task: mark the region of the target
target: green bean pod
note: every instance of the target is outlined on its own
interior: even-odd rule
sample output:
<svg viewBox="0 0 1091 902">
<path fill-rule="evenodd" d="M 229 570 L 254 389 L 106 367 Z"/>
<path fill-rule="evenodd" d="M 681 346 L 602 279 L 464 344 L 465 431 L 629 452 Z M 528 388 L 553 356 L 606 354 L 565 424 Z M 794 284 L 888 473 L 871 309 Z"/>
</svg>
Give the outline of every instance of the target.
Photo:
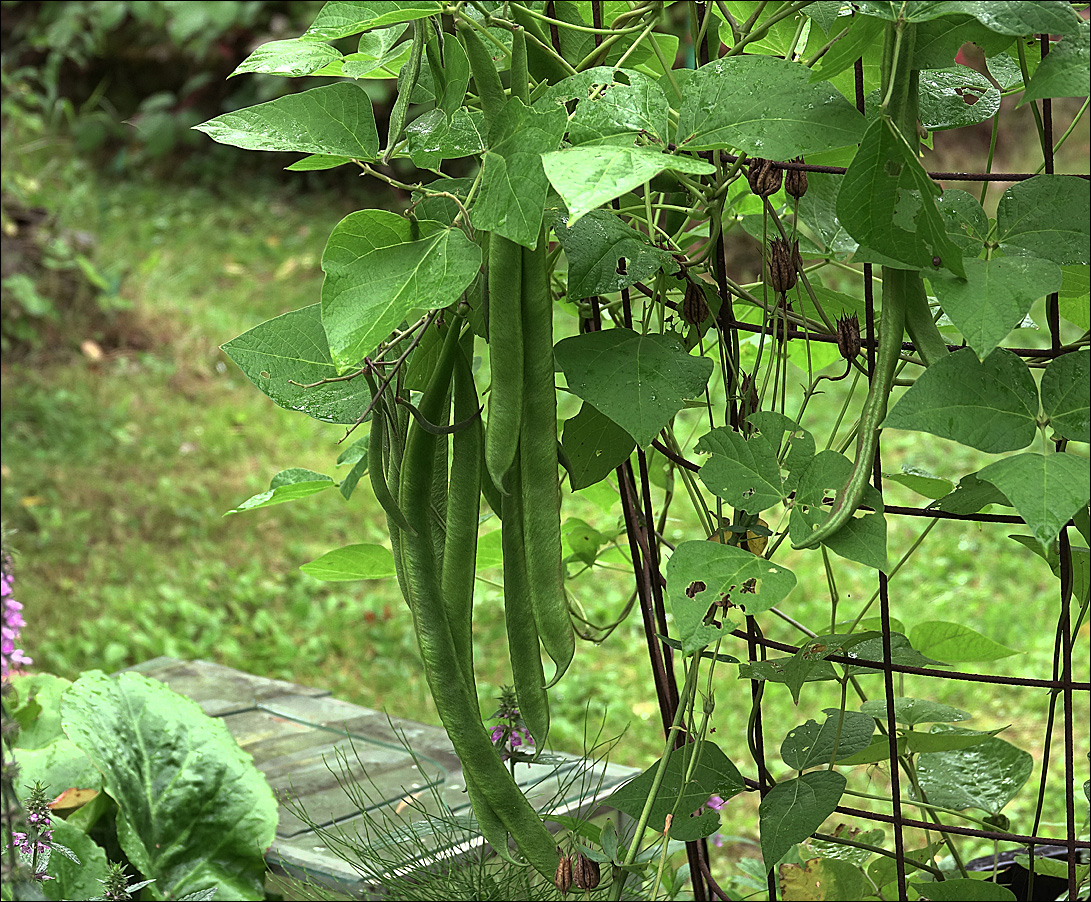
<svg viewBox="0 0 1091 902">
<path fill-rule="evenodd" d="M 457 653 L 467 681 L 474 687 L 472 616 L 481 497 L 483 428 L 479 414 L 478 397 L 466 351 L 472 356 L 474 334 L 468 329 L 455 353 L 454 368 L 454 420 L 458 422 L 473 418 L 469 425 L 454 434 L 452 441 L 444 557 L 442 568 L 442 589 Z"/>
<path fill-rule="evenodd" d="M 494 484 L 503 492 L 507 492 L 506 477 L 514 462 L 518 445 L 524 404 L 524 328 L 521 296 L 522 284 L 523 250 L 520 246 L 498 234 L 491 234 L 490 239 L 488 265 L 488 332 L 492 375 L 489 399 L 489 416 L 485 442 L 485 452 L 488 471 Z"/>
<path fill-rule="evenodd" d="M 949 354 L 949 349 L 932 316 L 921 276 L 917 271 L 888 269 L 884 273 L 884 280 L 890 278 L 898 282 L 897 289 L 903 300 L 905 307 L 905 328 L 916 350 L 928 367 Z"/>
<path fill-rule="evenodd" d="M 478 34 L 475 27 L 460 20 L 458 24 L 458 32 L 466 51 L 475 85 L 484 112 L 486 125 L 491 128 L 507 100 L 507 96 L 490 52 Z"/>
<path fill-rule="evenodd" d="M 535 251 L 523 249 L 522 290 L 524 373 L 524 401 L 519 443 L 526 561 L 531 603 L 541 643 L 557 668 L 549 686 L 555 684 L 567 669 L 574 655 L 575 641 L 565 591 L 561 552 L 560 515 L 560 491 L 556 433 L 557 416 L 553 342 L 552 301 L 549 285 L 547 228 L 542 228 Z"/>
<path fill-rule="evenodd" d="M 365 371 L 364 376 L 374 400 L 371 416 L 371 424 L 368 447 L 368 470 L 373 492 L 386 514 L 391 532 L 396 529 L 411 532 L 412 530 L 389 488 L 387 481 L 386 455 L 388 452 L 389 440 L 386 434 L 388 412 L 384 400 L 379 398 L 376 383 L 370 372 Z"/>
<path fill-rule="evenodd" d="M 531 594 L 526 564 L 523 524 L 524 516 L 519 461 L 513 469 L 512 494 L 503 498 L 502 542 L 505 620 L 514 685 L 520 714 L 534 740 L 536 750 L 540 752 L 545 748 L 550 722 L 549 706 L 541 655 L 540 640 L 531 602 Z"/>
<path fill-rule="evenodd" d="M 413 36 L 410 56 L 398 75 L 397 96 L 389 118 L 387 146 L 382 156 L 382 163 L 388 163 L 404 127 L 411 96 L 418 82 L 425 45 L 428 23 L 417 19 L 413 24 Z"/>
<path fill-rule="evenodd" d="M 846 484 L 837 494 L 829 515 L 805 540 L 794 546 L 798 548 L 815 548 L 843 527 L 854 515 L 870 482 L 882 422 L 885 418 L 895 370 L 900 356 L 905 317 L 905 306 L 899 293 L 902 285 L 892 273 L 905 272 L 883 268 L 883 300 L 880 324 L 880 342 L 876 357 L 876 371 L 863 407 L 858 433 L 855 463 Z"/>
<path fill-rule="evenodd" d="M 556 84 L 573 74 L 575 70 L 568 66 L 553 52 L 548 38 L 543 31 L 538 20 L 517 3 L 510 6 L 513 19 L 527 31 L 527 54 L 530 73 L 538 80 L 544 80 L 552 84 Z"/>
<path fill-rule="evenodd" d="M 529 105 L 530 99 L 530 89 L 525 28 L 518 27 L 513 30 L 513 38 L 510 77 L 510 89 L 512 97 L 518 97 L 524 104 Z"/>
<path fill-rule="evenodd" d="M 437 437 L 414 421 L 410 424 L 401 469 L 399 503 L 417 534 L 403 536 L 402 551 L 407 593 L 426 676 L 434 703 L 477 800 L 478 820 L 495 833 L 496 819 L 503 824 L 529 862 L 548 880 L 553 876 L 558 860 L 555 842 L 501 760 L 480 718 L 476 693 L 467 681 L 457 654 L 447 608 L 442 595 L 442 575 L 436 565 L 432 535 L 432 519 L 428 511 L 434 476 Z M 448 395 L 458 341 L 457 329 L 451 328 L 419 405 L 422 413 L 433 422 Z M 464 566 L 473 568 L 474 561 L 464 561 Z"/>
</svg>

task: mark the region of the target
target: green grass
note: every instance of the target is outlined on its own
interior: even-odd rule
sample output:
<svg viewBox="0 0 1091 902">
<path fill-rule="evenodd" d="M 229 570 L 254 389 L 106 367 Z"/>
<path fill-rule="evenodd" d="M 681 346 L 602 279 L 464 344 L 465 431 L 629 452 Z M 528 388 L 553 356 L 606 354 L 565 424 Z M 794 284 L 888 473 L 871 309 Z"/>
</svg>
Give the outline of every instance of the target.
<svg viewBox="0 0 1091 902">
<path fill-rule="evenodd" d="M 106 181 L 84 170 L 80 180 L 41 179 L 41 198 L 61 206 L 67 223 L 97 236 L 96 264 L 117 276 L 147 350 L 111 352 L 98 362 L 58 348 L 3 366 L 3 518 L 15 528 L 17 596 L 26 606 L 23 645 L 38 667 L 74 679 L 83 668 L 114 670 L 159 655 L 209 659 L 250 672 L 330 688 L 338 697 L 402 717 L 437 723 L 422 675 L 409 617 L 394 582 L 323 584 L 299 572 L 298 566 L 341 544 L 385 541 L 385 521 L 365 486 L 347 503 L 333 491 L 306 501 L 224 518 L 223 513 L 266 487 L 273 473 L 293 465 L 339 476 L 333 465 L 344 430 L 279 409 L 255 389 L 217 347 L 269 317 L 318 301 L 319 261 L 326 235 L 350 208 L 340 196 L 298 196 L 261 183 L 233 185 L 223 194 L 181 185 Z M 908 626 L 934 619 L 965 623 L 1020 653 L 982 668 L 989 673 L 1050 676 L 1058 585 L 1045 563 L 1008 538 L 1009 527 L 944 521 L 891 583 L 891 614 Z M 605 643 L 580 646 L 573 669 L 553 693 L 555 747 L 574 752 L 585 746 L 585 722 L 621 739 L 612 760 L 643 767 L 659 756 L 663 742 L 639 616 L 636 610 Z M 1003 737 L 1036 755 L 1036 772 L 1010 809 L 1014 830 L 1030 830 L 1048 694 L 907 676 L 898 691 L 972 710 L 977 730 L 1011 725 Z M 498 573 L 483 571 L 474 615 L 479 691 L 486 714 L 500 684 L 509 682 Z M 886 469 L 915 465 L 955 480 L 990 459 L 960 446 L 904 433 L 884 439 Z M 603 623 L 618 616 L 632 589 L 625 556 L 616 552 L 570 586 L 589 619 Z M 751 687 L 722 666 L 716 682 L 715 740 L 749 774 L 745 735 Z M 818 555 L 788 552 L 777 558 L 796 573 L 799 585 L 782 607 L 787 614 L 821 632 L 830 621 L 827 581 Z M 797 709 L 782 685 L 765 692 L 765 738 L 771 762 L 787 730 L 839 702 L 831 684 L 809 684 Z M 874 572 L 837 559 L 838 619 L 851 619 L 875 589 Z M 579 516 L 608 535 L 618 531 L 620 507 L 600 490 L 566 498 L 565 516 Z M 701 537 L 679 481 L 667 538 L 673 543 Z M 922 519 L 891 517 L 890 555 L 896 561 L 925 525 Z M 1063 820 L 1059 728 L 1055 736 L 1046 822 Z M 731 833 L 756 835 L 756 801 L 748 796 L 732 804 Z M 836 414 L 837 398 L 830 394 L 815 412 L 815 435 L 822 447 Z M 797 641 L 800 634 L 784 621 L 765 615 L 761 625 L 775 640 Z M 882 792 L 883 774 L 861 769 L 851 786 Z M 1088 679 L 1086 625 L 1075 656 L 1078 679 Z M 890 502 L 920 504 L 921 499 L 892 484 Z M 1086 774 L 1087 735 L 1077 736 L 1077 766 Z M 744 657 L 746 645 L 729 637 L 722 650 Z M 871 696 L 882 692 L 878 676 L 861 680 Z M 690 450 L 702 430 L 696 418 L 684 446 Z M 387 202 L 359 196 L 358 207 Z"/>
</svg>

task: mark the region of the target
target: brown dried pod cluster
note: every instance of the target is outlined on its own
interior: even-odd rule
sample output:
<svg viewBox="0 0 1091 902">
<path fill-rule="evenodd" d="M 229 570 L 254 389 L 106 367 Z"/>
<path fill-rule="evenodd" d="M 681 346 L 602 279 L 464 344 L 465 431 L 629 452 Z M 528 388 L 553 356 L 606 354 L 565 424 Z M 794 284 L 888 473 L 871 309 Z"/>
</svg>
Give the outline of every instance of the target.
<svg viewBox="0 0 1091 902">
<path fill-rule="evenodd" d="M 808 187 L 808 180 L 806 172 L 802 170 L 790 169 L 784 171 L 784 184 L 785 192 L 792 197 L 798 200 L 806 194 Z M 802 164 L 804 161 L 802 156 L 792 159 L 792 162 Z"/>
<path fill-rule="evenodd" d="M 701 287 L 693 282 L 687 282 L 682 308 L 682 317 L 685 322 L 691 325 L 699 325 L 707 319 L 710 313 L 708 305 Z"/>
<path fill-rule="evenodd" d="M 599 863 L 589 858 L 582 853 L 578 853 L 576 860 L 573 865 L 573 882 L 576 887 L 582 890 L 593 890 L 600 884 L 600 867 Z"/>
<path fill-rule="evenodd" d="M 771 161 L 760 158 L 751 158 L 747 178 L 751 189 L 754 194 L 764 198 L 773 195 L 780 189 L 782 182 L 782 171 Z"/>
<path fill-rule="evenodd" d="M 558 852 L 560 856 L 554 879 L 555 886 L 561 894 L 567 894 L 571 888 L 573 881 L 573 865 L 572 860 L 569 856 L 564 854 L 558 846 Z"/>
<path fill-rule="evenodd" d="M 776 292 L 785 293 L 795 286 L 798 272 L 802 267 L 802 261 L 799 252 L 798 240 L 793 240 L 790 244 L 786 239 L 776 238 L 770 244 L 769 271 L 771 285 Z"/>
<path fill-rule="evenodd" d="M 854 313 L 851 317 L 843 316 L 837 320 L 837 345 L 842 358 L 850 361 L 859 354 L 861 346 L 861 332 L 857 315 Z"/>
</svg>

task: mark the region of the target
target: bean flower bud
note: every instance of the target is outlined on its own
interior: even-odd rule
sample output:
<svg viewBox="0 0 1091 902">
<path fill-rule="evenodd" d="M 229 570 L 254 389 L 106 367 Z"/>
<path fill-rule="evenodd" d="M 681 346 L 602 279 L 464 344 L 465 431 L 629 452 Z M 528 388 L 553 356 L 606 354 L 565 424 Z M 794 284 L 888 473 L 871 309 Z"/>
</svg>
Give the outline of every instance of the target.
<svg viewBox="0 0 1091 902">
<path fill-rule="evenodd" d="M 756 195 L 764 198 L 773 195 L 780 189 L 782 182 L 782 172 L 775 164 L 768 160 L 759 158 L 751 158 L 747 178 L 752 191 Z"/>
<path fill-rule="evenodd" d="M 776 292 L 784 293 L 794 287 L 797 281 L 797 273 L 802 264 L 798 248 L 798 239 L 790 243 L 784 239 L 777 238 L 772 241 L 770 245 L 769 276 L 771 285 Z"/>
<path fill-rule="evenodd" d="M 837 343 L 841 356 L 848 361 L 859 355 L 860 347 L 860 327 L 857 314 L 850 316 L 843 316 L 837 320 Z"/>
<path fill-rule="evenodd" d="M 808 180 L 806 172 L 802 170 L 789 169 L 784 172 L 784 186 L 787 194 L 798 200 L 806 194 L 808 187 Z M 792 160 L 793 162 L 802 164 L 804 161 L 802 155 Z"/>
<path fill-rule="evenodd" d="M 593 890 L 600 884 L 600 865 L 580 852 L 573 866 L 573 882 L 576 887 L 582 890 Z"/>
<path fill-rule="evenodd" d="M 701 287 L 692 282 L 687 282 L 682 308 L 682 319 L 691 325 L 699 325 L 708 318 L 710 311 Z"/>
<path fill-rule="evenodd" d="M 561 853 L 559 862 L 556 870 L 554 882 L 557 889 L 561 894 L 567 894 L 571 888 L 573 881 L 573 866 L 571 858 L 567 855 Z"/>
</svg>

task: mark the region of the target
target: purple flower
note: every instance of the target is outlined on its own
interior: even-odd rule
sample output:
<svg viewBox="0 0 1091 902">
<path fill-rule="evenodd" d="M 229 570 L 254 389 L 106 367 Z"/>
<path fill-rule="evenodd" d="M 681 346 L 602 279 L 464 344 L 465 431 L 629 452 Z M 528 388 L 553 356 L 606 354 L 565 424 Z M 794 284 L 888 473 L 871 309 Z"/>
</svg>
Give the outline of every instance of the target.
<svg viewBox="0 0 1091 902">
<path fill-rule="evenodd" d="M 0 678 L 7 678 L 12 670 L 33 662 L 22 650 L 16 646 L 21 628 L 26 625 L 21 613 L 23 605 L 14 599 L 13 580 L 10 570 L 10 560 L 5 556 L 0 574 L 0 607 L 2 607 L 2 618 L 0 618 Z"/>
<path fill-rule="evenodd" d="M 724 799 L 717 795 L 711 795 L 705 804 L 708 808 L 716 811 L 720 811 L 724 807 L 726 803 Z"/>
</svg>

